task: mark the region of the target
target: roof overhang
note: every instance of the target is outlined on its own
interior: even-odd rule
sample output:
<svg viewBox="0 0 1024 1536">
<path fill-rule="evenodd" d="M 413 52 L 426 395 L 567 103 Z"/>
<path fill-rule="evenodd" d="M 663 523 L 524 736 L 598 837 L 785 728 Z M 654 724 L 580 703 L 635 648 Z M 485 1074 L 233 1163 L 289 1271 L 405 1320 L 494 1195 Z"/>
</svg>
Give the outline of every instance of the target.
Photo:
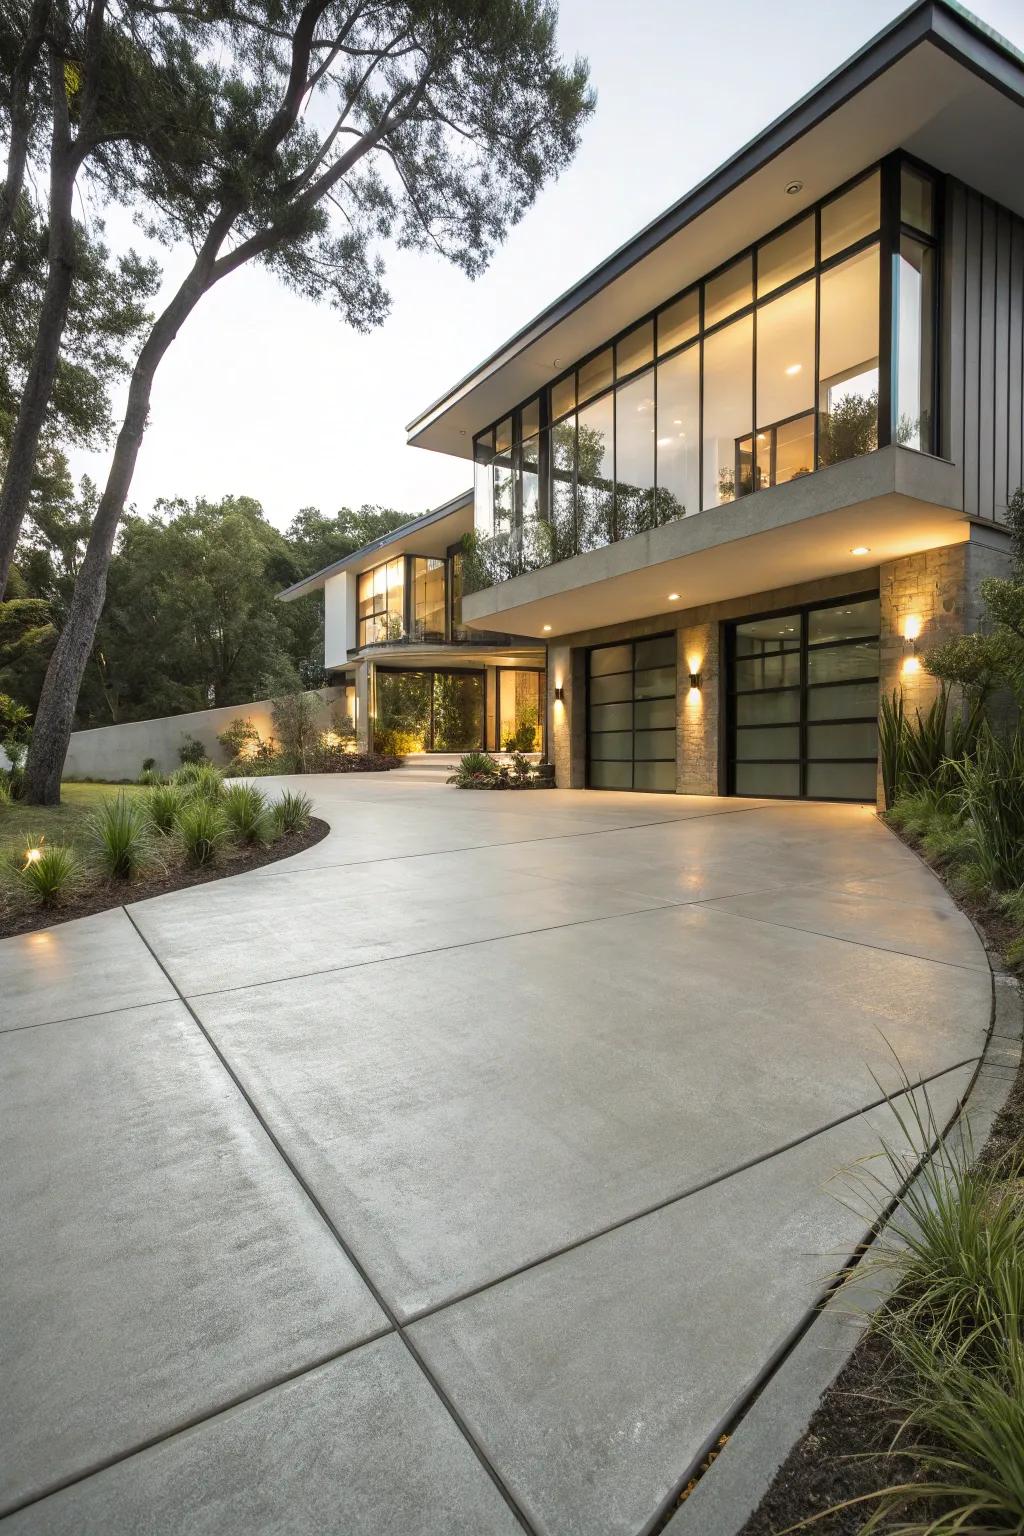
<svg viewBox="0 0 1024 1536">
<path fill-rule="evenodd" d="M 410 444 L 470 458 L 473 435 L 548 383 L 581 356 L 886 154 L 901 147 L 1024 216 L 1024 57 L 967 12 L 945 0 L 921 0 L 699 186 L 571 288 L 408 426 Z M 803 189 L 794 197 L 785 188 L 798 180 Z"/>
<path fill-rule="evenodd" d="M 972 524 L 957 507 L 958 477 L 953 465 L 893 447 L 837 466 L 729 505 L 695 515 L 557 564 L 525 574 L 463 598 L 463 621 L 470 627 L 499 628 L 547 640 L 669 613 L 701 609 L 734 599 L 848 573 L 859 581 L 885 562 L 967 540 Z M 856 548 L 867 548 L 866 556 L 853 556 Z"/>
<path fill-rule="evenodd" d="M 323 588 L 329 579 L 344 572 L 358 573 L 405 553 L 433 557 L 443 557 L 449 547 L 473 529 L 473 494 L 470 489 L 435 509 L 294 584 L 276 595 L 280 601 L 291 601 Z"/>
</svg>

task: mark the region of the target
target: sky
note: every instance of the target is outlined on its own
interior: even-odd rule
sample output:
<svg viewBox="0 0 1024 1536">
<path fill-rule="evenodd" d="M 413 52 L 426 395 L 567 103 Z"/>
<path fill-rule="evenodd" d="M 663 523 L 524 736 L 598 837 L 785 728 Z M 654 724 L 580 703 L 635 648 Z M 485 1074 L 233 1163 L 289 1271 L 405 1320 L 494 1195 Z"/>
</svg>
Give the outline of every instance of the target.
<svg viewBox="0 0 1024 1536">
<path fill-rule="evenodd" d="M 896 0 L 719 0 L 559 0 L 561 52 L 587 57 L 598 102 L 572 166 L 542 192 L 483 275 L 473 281 L 437 257 L 405 252 L 387 256 L 390 317 L 369 335 L 357 335 L 333 311 L 288 293 L 265 269 L 242 268 L 207 295 L 179 333 L 156 378 L 150 421 L 130 494 L 138 512 L 149 512 L 158 497 L 246 495 L 260 500 L 270 521 L 283 528 L 299 508 L 314 505 L 326 513 L 371 502 L 415 516 L 466 488 L 472 479 L 468 461 L 406 446 L 405 425 L 554 298 L 729 157 L 906 7 Z M 1019 47 L 1024 47 L 1023 0 L 975 0 L 974 12 Z M 104 483 L 108 454 L 73 454 L 72 468 Z M 168 291 L 187 268 L 190 253 L 160 251 Z M 123 216 L 108 223 L 112 244 L 145 244 Z"/>
</svg>

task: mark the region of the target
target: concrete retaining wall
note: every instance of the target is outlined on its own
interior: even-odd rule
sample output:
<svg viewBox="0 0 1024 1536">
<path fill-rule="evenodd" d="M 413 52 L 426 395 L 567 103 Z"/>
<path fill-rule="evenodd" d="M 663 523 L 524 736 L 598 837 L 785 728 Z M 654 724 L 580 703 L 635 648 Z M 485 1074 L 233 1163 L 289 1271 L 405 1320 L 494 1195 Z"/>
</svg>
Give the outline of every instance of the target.
<svg viewBox="0 0 1024 1536">
<path fill-rule="evenodd" d="M 117 780 L 132 780 L 138 777 L 145 759 L 153 757 L 160 772 L 171 772 L 180 765 L 179 749 L 186 734 L 202 742 L 211 761 L 223 764 L 227 758 L 216 737 L 236 718 L 250 719 L 264 740 L 273 735 L 270 699 L 166 717 L 79 731 L 72 734 L 64 772 L 66 778 Z M 320 703 L 322 729 L 329 726 L 332 707 L 344 704 L 344 688 L 330 687 L 314 692 Z"/>
</svg>

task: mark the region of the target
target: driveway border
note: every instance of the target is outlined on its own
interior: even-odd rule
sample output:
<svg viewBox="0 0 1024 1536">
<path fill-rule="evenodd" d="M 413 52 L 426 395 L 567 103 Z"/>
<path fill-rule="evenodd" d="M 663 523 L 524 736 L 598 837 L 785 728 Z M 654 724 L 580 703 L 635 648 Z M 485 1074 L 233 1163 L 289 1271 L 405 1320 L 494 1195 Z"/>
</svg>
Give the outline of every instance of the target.
<svg viewBox="0 0 1024 1536">
<path fill-rule="evenodd" d="M 716 1428 L 684 1474 L 673 1500 L 694 1476 L 700 1479 L 685 1503 L 664 1513 L 651 1529 L 669 1536 L 739 1536 L 789 1455 L 804 1434 L 821 1399 L 846 1364 L 865 1333 L 870 1315 L 885 1299 L 895 1279 L 891 1272 L 860 1268 L 862 1259 L 890 1232 L 907 1190 L 890 1208 L 882 1224 L 870 1230 L 850 1262 L 764 1368 L 736 1407 Z M 1024 992 L 971 918 L 987 956 L 991 975 L 992 999 L 989 1030 L 975 1073 L 955 1113 L 929 1152 L 929 1159 L 942 1146 L 971 1147 L 980 1152 L 1014 1084 L 1024 1050 Z M 730 1438 L 704 1473 L 700 1470 L 724 1434 Z M 906 1189 L 922 1181 L 923 1158 Z"/>
</svg>

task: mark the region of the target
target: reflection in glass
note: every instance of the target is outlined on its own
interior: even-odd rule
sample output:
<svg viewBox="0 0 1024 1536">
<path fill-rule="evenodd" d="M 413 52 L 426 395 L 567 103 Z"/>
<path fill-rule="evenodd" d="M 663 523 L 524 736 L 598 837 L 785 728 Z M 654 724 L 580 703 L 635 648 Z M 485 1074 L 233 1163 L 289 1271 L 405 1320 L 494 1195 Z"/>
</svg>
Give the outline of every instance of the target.
<svg viewBox="0 0 1024 1536">
<path fill-rule="evenodd" d="M 840 196 L 821 208 L 821 261 L 826 260 L 879 228 L 880 194 L 880 173 L 876 171 Z"/>
<path fill-rule="evenodd" d="M 357 609 L 359 629 L 358 639 L 361 646 L 397 641 L 404 637 L 404 558 L 400 557 L 359 574 L 357 586 Z"/>
<path fill-rule="evenodd" d="M 612 540 L 614 431 L 614 397 L 609 394 L 578 412 L 578 464 L 577 469 L 578 547 L 581 553 L 607 544 Z"/>
<path fill-rule="evenodd" d="M 398 737 L 389 744 L 404 752 L 429 750 L 431 703 L 431 673 L 427 671 L 388 671 L 378 667 L 376 672 L 374 729 L 376 735 L 386 732 Z"/>
<path fill-rule="evenodd" d="M 610 386 L 613 381 L 613 357 L 612 348 L 608 347 L 578 368 L 578 400 L 581 404 Z"/>
<path fill-rule="evenodd" d="M 659 357 L 697 336 L 699 325 L 699 290 L 694 288 L 659 313 L 657 320 L 657 342 Z"/>
<path fill-rule="evenodd" d="M 812 472 L 814 465 L 814 415 L 812 413 L 784 423 L 773 429 L 774 461 L 772 475 L 772 484 L 783 484 Z"/>
<path fill-rule="evenodd" d="M 574 410 L 576 405 L 576 382 L 575 373 L 571 373 L 551 387 L 551 420 L 556 421 L 569 412 Z"/>
<path fill-rule="evenodd" d="M 709 507 L 729 502 L 753 489 L 748 468 L 745 480 L 738 462 L 738 442 L 751 433 L 753 316 L 748 315 L 707 338 L 704 344 L 703 506 Z"/>
<path fill-rule="evenodd" d="M 552 427 L 550 434 L 551 484 L 550 521 L 551 557 L 554 561 L 568 558 L 576 552 L 574 479 L 576 444 L 576 419 L 573 415 Z"/>
<path fill-rule="evenodd" d="M 876 597 L 816 610 L 811 613 L 809 619 L 809 643 L 814 644 L 878 636 L 880 627 L 880 600 Z"/>
<path fill-rule="evenodd" d="M 757 278 L 758 296 L 762 298 L 814 266 L 814 218 L 813 213 L 782 233 L 761 245 L 757 254 Z"/>
<path fill-rule="evenodd" d="M 705 283 L 704 314 L 704 328 L 709 328 L 752 302 L 752 256 L 748 253 Z"/>
<path fill-rule="evenodd" d="M 933 248 L 909 235 L 902 235 L 896 270 L 898 316 L 897 357 L 896 441 L 903 446 L 931 452 L 933 445 L 934 393 L 934 326 L 935 304 Z"/>
<path fill-rule="evenodd" d="M 819 409 L 819 462 L 828 465 L 874 450 L 878 441 L 878 367 L 879 267 L 878 246 L 873 246 L 820 275 Z"/>
<path fill-rule="evenodd" d="M 665 512 L 664 521 L 700 510 L 699 488 L 699 347 L 692 347 L 659 364 L 657 375 L 657 467 L 659 510 Z"/>
<path fill-rule="evenodd" d="M 652 369 L 617 390 L 615 409 L 616 454 L 615 528 L 616 538 L 625 538 L 655 525 L 655 426 L 654 375 Z"/>
<path fill-rule="evenodd" d="M 412 561 L 412 586 L 413 606 L 411 639 L 415 641 L 445 641 L 445 563 L 443 559 L 414 557 Z"/>
<path fill-rule="evenodd" d="M 815 284 L 812 280 L 757 308 L 757 421 L 759 429 L 814 409 Z"/>
<path fill-rule="evenodd" d="M 649 364 L 653 358 L 653 321 L 646 321 L 632 330 L 616 344 L 616 378 L 622 378 Z"/>
</svg>

